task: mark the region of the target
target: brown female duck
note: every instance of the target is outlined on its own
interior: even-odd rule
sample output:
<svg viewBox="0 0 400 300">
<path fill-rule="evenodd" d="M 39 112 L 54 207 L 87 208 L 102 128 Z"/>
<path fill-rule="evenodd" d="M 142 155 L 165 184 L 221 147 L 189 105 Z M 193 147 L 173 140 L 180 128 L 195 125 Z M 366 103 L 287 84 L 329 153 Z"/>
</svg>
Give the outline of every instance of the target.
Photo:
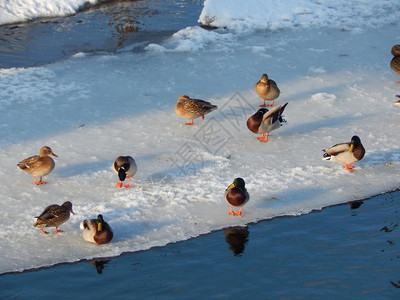
<svg viewBox="0 0 400 300">
<path fill-rule="evenodd" d="M 274 106 L 274 100 L 278 98 L 280 94 L 280 91 L 275 81 L 270 79 L 269 78 L 267 74 L 263 74 L 261 78 L 255 85 L 255 90 L 257 94 L 263 101 L 264 103 L 259 107 Z M 270 104 L 266 105 L 265 100 L 272 101 Z"/>
<path fill-rule="evenodd" d="M 75 214 L 72 210 L 72 203 L 66 200 L 61 206 L 56 204 L 51 205 L 45 208 L 45 210 L 37 217 L 37 221 L 34 227 L 40 228 L 40 231 L 45 234 L 49 234 L 45 230 L 44 232 L 43 227 L 55 227 L 56 229 L 54 233 L 64 232 L 62 230 L 58 230 L 59 226 L 69 220 L 70 216 L 70 213 Z"/>
<path fill-rule="evenodd" d="M 49 155 L 56 157 L 59 157 L 51 151 L 51 147 L 45 146 L 40 149 L 40 154 L 27 158 L 23 160 L 17 164 L 18 168 L 29 174 L 33 176 L 33 180 L 35 185 L 46 184 L 48 181 L 42 181 L 42 177 L 49 174 L 55 167 L 55 163 L 53 159 Z M 40 180 L 37 182 L 35 177 L 40 177 Z"/>
<path fill-rule="evenodd" d="M 193 120 L 200 117 L 204 120 L 204 116 L 217 108 L 217 106 L 210 103 L 206 101 L 198 99 L 192 99 L 185 95 L 179 97 L 177 103 L 175 107 L 175 113 L 180 117 L 185 119 L 189 119 L 192 121 L 184 125 L 193 125 Z"/>
<path fill-rule="evenodd" d="M 394 56 L 391 61 L 390 64 L 390 66 L 393 72 L 400 76 L 400 45 L 394 45 L 391 50 L 392 55 Z M 396 83 L 400 84 L 400 80 Z"/>
</svg>

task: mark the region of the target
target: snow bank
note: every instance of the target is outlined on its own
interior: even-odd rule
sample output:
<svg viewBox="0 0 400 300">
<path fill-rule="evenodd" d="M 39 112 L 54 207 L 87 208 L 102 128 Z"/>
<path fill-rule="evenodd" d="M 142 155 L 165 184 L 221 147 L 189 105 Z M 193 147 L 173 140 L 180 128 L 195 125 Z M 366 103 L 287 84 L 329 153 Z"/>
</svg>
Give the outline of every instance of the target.
<svg viewBox="0 0 400 300">
<path fill-rule="evenodd" d="M 375 27 L 383 24 L 394 23 L 398 22 L 398 17 L 397 12 L 400 6 L 400 2 L 396 0 L 378 1 L 369 0 L 357 1 L 338 0 L 333 2 L 328 0 L 289 0 L 285 1 L 273 0 L 268 0 L 264 1 L 254 0 L 243 1 L 239 0 L 205 0 L 204 8 L 199 18 L 199 22 L 208 26 L 221 27 L 225 27 L 231 30 L 240 31 L 252 29 L 259 29 L 263 30 L 267 29 L 274 30 L 286 28 L 300 27 L 313 28 L 329 26 L 344 29 L 361 29 L 365 27 Z"/>
<path fill-rule="evenodd" d="M 46 17 L 60 17 L 75 14 L 80 9 L 88 5 L 93 5 L 102 1 L 96 0 L 2 0 L 0 3 L 0 25 L 11 23 L 24 22 L 37 18 Z"/>
</svg>

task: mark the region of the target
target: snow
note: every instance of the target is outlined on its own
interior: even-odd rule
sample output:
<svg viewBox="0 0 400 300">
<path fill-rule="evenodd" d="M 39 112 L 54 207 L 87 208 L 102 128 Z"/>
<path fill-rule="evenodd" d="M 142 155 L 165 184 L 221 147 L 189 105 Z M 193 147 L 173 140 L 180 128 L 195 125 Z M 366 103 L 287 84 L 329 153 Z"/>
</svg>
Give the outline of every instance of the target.
<svg viewBox="0 0 400 300">
<path fill-rule="evenodd" d="M 0 0 L 0 25 L 11 23 L 23 22 L 42 17 L 54 17 L 72 15 L 81 9 L 86 6 L 93 5 L 103 1 L 95 0 Z"/>
<path fill-rule="evenodd" d="M 0 170 L 1 180 L 0 273 L 16 271 L 97 257 L 116 256 L 124 252 L 144 250 L 193 237 L 223 228 L 286 215 L 296 216 L 329 206 L 371 196 L 398 188 L 400 176 L 399 122 L 400 110 L 393 103 L 399 91 L 398 78 L 390 69 L 390 48 L 400 40 L 400 25 L 392 22 L 392 11 L 398 11 L 399 1 L 361 1 L 349 3 L 344 10 L 337 8 L 345 2 L 337 1 L 327 13 L 318 8 L 328 4 L 324 1 L 296 1 L 297 5 L 286 4 L 286 16 L 254 26 L 265 1 L 247 1 L 261 9 L 242 8 L 239 4 L 219 9 L 224 1 L 207 0 L 200 18 L 213 18 L 228 28 L 209 31 L 196 27 L 182 29 L 162 43 L 149 45 L 143 53 L 126 51 L 106 54 L 77 54 L 68 59 L 40 67 L 0 69 Z M 287 124 L 271 133 L 267 143 L 260 143 L 245 125 L 248 117 L 254 113 L 262 102 L 253 89 L 263 72 L 276 81 L 281 91 L 277 104 L 289 102 L 284 114 Z M 322 160 L 322 149 L 351 139 L 352 135 L 359 135 L 366 149 L 366 156 L 357 164 L 353 173 L 345 171 L 342 165 Z M 34 187 L 31 177 L 15 167 L 19 160 L 38 153 L 45 144 L 58 155 L 54 171 L 44 178 L 50 183 Z M 36 217 L 48 204 L 59 204 L 71 200 L 75 214 L 61 228 L 65 233 L 44 235 L 33 225 Z M 184 94 L 209 101 L 220 108 L 202 119 L 196 119 L 193 126 L 184 126 L 185 121 L 174 114 L 174 107 L 179 96 Z M 79 226 L 83 219 L 96 217 L 101 212 L 114 231 L 114 240 L 109 244 L 97 246 L 83 240 Z M 223 198 L 225 189 L 239 176 L 245 179 L 251 199 L 243 209 L 244 217 L 228 216 L 229 208 Z M 132 155 L 139 167 L 129 189 L 114 188 L 118 178 L 111 168 L 112 161 L 119 155 Z M 280 2 L 268 1 L 283 11 Z M 249 14 L 255 20 L 244 22 Z M 360 23 L 353 30 L 352 21 Z"/>
</svg>

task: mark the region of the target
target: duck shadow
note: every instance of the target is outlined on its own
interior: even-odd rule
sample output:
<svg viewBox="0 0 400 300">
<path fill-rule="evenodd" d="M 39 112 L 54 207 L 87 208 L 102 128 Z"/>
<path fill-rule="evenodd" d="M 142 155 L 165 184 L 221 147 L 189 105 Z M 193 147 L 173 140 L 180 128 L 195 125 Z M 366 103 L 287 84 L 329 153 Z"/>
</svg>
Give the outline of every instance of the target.
<svg viewBox="0 0 400 300">
<path fill-rule="evenodd" d="M 361 165 L 378 165 L 388 163 L 399 162 L 400 160 L 400 149 L 394 149 L 382 151 L 372 152 L 369 153 L 367 148 L 365 156 L 359 163 Z"/>
<path fill-rule="evenodd" d="M 328 118 L 320 120 L 313 122 L 304 123 L 300 125 L 290 126 L 290 119 L 288 120 L 288 124 L 283 126 L 288 127 L 288 128 L 281 132 L 281 136 L 291 136 L 299 134 L 304 134 L 308 133 L 322 129 L 335 128 L 342 128 L 346 126 L 350 123 L 365 119 L 370 117 L 370 115 L 365 115 L 356 117 L 348 115 L 344 115 L 333 118 Z"/>
<path fill-rule="evenodd" d="M 64 167 L 57 167 L 57 173 L 59 177 L 64 178 L 72 177 L 85 174 L 89 174 L 105 170 L 111 170 L 112 161 L 97 161 L 95 162 L 84 163 L 80 164 L 68 165 Z"/>
</svg>

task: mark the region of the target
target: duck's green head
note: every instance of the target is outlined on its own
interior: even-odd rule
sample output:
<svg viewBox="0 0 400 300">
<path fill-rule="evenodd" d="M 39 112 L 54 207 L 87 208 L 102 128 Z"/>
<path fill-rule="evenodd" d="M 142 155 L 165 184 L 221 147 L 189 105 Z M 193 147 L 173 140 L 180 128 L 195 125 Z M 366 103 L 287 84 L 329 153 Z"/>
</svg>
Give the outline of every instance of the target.
<svg viewBox="0 0 400 300">
<path fill-rule="evenodd" d="M 261 108 L 256 112 L 262 113 L 262 115 L 263 115 L 269 111 L 267 108 Z"/>
<path fill-rule="evenodd" d="M 97 225 L 97 229 L 98 231 L 102 231 L 103 224 L 104 220 L 102 215 L 100 213 L 97 218 L 97 222 L 96 220 Z"/>
<path fill-rule="evenodd" d="M 361 141 L 359 137 L 357 136 L 353 136 L 351 140 L 351 142 L 349 152 L 353 152 L 354 151 L 354 147 L 357 146 L 359 146 L 361 143 Z"/>
<path fill-rule="evenodd" d="M 235 179 L 234 179 L 233 183 L 228 187 L 228 191 L 230 189 L 232 189 L 236 187 L 242 189 L 245 187 L 245 181 L 241 178 L 237 178 Z"/>
</svg>

